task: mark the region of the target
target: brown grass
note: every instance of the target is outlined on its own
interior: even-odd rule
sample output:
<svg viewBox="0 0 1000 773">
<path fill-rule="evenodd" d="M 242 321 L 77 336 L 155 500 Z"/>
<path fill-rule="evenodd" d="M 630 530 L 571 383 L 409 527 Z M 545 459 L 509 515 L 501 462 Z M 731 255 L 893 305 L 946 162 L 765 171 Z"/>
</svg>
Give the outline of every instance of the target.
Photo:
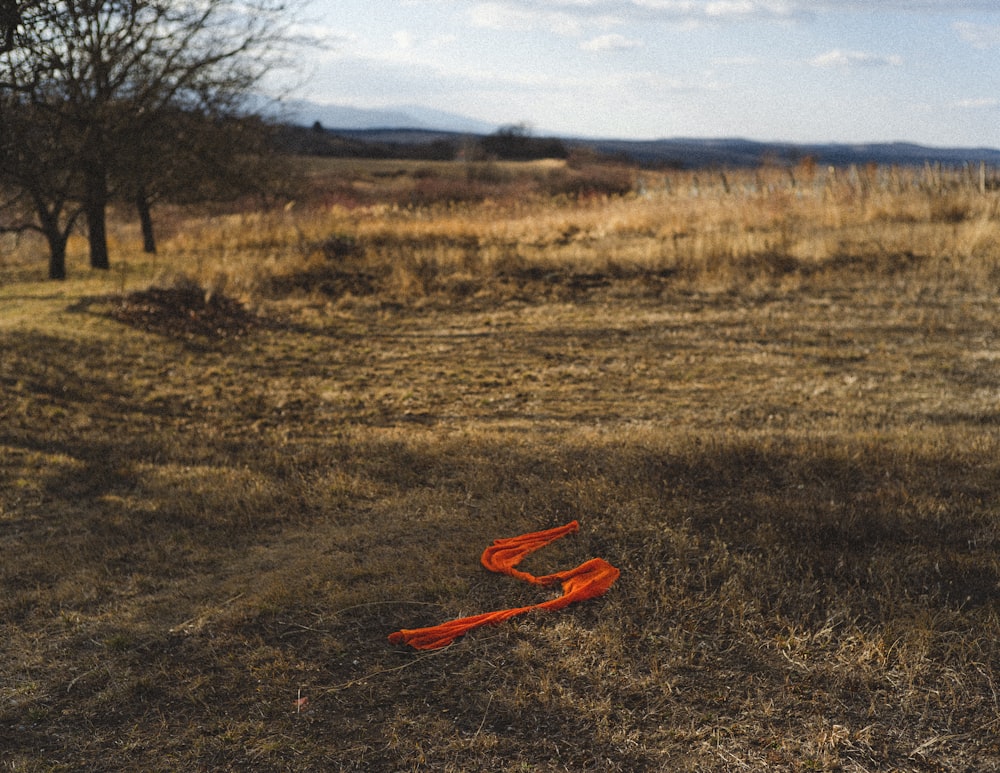
<svg viewBox="0 0 1000 773">
<path fill-rule="evenodd" d="M 996 193 L 871 183 L 851 198 L 849 176 L 806 182 L 772 170 L 718 178 L 647 175 L 644 194 L 610 197 L 545 192 L 538 169 L 515 199 L 331 207 L 306 199 L 279 213 L 168 214 L 156 264 L 136 259 L 133 226 L 118 222 L 114 238 L 129 264 L 101 277 L 85 272 L 77 246 L 67 284 L 47 284 L 28 241 L 5 257 L 0 298 L 0 770 L 742 770 L 1000 770 L 1000 577 Z M 621 581 L 601 600 L 475 632 L 443 651 L 418 654 L 385 641 L 393 630 L 540 600 L 539 590 L 482 571 L 477 556 L 491 540 L 575 519 L 583 529 L 530 558 L 531 571 L 554 571 L 599 555 L 622 569 Z"/>
</svg>

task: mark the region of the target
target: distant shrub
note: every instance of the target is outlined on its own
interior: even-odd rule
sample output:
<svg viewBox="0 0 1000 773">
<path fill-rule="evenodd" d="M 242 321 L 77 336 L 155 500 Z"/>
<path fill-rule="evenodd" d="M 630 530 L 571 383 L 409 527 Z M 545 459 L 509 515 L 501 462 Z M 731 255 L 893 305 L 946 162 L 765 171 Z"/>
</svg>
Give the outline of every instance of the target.
<svg viewBox="0 0 1000 773">
<path fill-rule="evenodd" d="M 502 127 L 496 134 L 482 138 L 480 145 L 483 153 L 488 157 L 504 160 L 526 161 L 550 158 L 563 159 L 569 157 L 569 151 L 564 143 L 557 138 L 538 138 L 531 136 L 526 127 L 520 126 Z"/>
<path fill-rule="evenodd" d="M 548 191 L 554 195 L 567 195 L 575 197 L 602 196 L 618 196 L 627 194 L 634 190 L 636 178 L 636 170 L 632 167 L 599 163 L 577 166 L 553 169 L 549 174 L 546 186 Z"/>
<path fill-rule="evenodd" d="M 511 176 L 501 167 L 493 161 L 484 161 L 466 164 L 466 178 L 471 181 L 493 185 L 501 184 L 509 181 Z"/>
<path fill-rule="evenodd" d="M 953 199 L 934 199 L 932 202 L 930 216 L 932 221 L 939 222 L 958 224 L 970 219 L 973 213 L 972 208 L 967 201 L 960 201 Z"/>
<path fill-rule="evenodd" d="M 320 250 L 325 258 L 330 261 L 340 262 L 348 259 L 360 257 L 363 253 L 363 249 L 354 236 L 346 234 L 333 234 L 324 239 L 320 246 Z"/>
</svg>

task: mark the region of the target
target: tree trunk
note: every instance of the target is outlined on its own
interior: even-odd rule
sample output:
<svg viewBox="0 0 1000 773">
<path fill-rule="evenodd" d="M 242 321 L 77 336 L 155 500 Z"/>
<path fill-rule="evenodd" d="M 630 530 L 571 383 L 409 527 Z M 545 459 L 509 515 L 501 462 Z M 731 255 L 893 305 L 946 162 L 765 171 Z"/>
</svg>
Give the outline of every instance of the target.
<svg viewBox="0 0 1000 773">
<path fill-rule="evenodd" d="M 48 276 L 50 280 L 65 280 L 66 276 L 66 240 L 60 236 L 55 240 L 49 237 L 49 245 L 50 253 L 48 267 Z"/>
<path fill-rule="evenodd" d="M 53 217 L 40 217 L 43 232 L 49 247 L 48 276 L 50 280 L 64 280 L 66 276 L 66 250 L 68 239 L 68 233 L 64 233 L 60 230 L 57 216 Z"/>
<path fill-rule="evenodd" d="M 72 223 L 68 223 L 64 232 L 60 227 L 60 213 L 62 208 L 61 204 L 50 209 L 42 196 L 35 196 L 36 212 L 42 232 L 49 246 L 48 276 L 50 280 L 64 280 L 66 276 L 66 250 Z"/>
<path fill-rule="evenodd" d="M 146 254 L 155 254 L 157 250 L 153 224 L 151 213 L 149 200 L 144 187 L 140 186 L 136 194 L 135 201 L 136 206 L 141 225 L 143 240 L 143 249 Z"/>
<path fill-rule="evenodd" d="M 106 211 L 108 200 L 106 172 L 103 168 L 86 171 L 84 203 L 88 234 L 90 253 L 90 266 L 95 269 L 106 270 L 110 268 L 106 229 Z"/>
</svg>

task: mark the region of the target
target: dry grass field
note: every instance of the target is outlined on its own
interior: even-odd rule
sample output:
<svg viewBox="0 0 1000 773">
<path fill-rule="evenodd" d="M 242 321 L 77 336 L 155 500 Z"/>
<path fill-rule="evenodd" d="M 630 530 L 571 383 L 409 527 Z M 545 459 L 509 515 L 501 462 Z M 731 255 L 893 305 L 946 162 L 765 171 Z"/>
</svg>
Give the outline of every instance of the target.
<svg viewBox="0 0 1000 773">
<path fill-rule="evenodd" d="M 113 272 L 87 271 L 81 241 L 72 241 L 68 282 L 44 282 L 44 257 L 30 240 L 0 242 L 0 770 L 479 771 L 1000 771 L 1000 194 L 930 170 L 765 170 L 739 173 L 642 173 L 611 167 L 327 163 L 314 165 L 301 198 L 269 212 L 159 210 L 161 254 L 143 259 L 137 229 L 124 215 L 112 225 Z M 548 599 L 550 592 L 483 571 L 478 556 L 492 540 L 576 520 L 582 529 L 527 559 L 529 572 L 556 572 L 598 555 L 622 570 L 608 595 L 557 612 L 526 615 L 427 653 L 388 643 L 389 632 Z"/>
</svg>

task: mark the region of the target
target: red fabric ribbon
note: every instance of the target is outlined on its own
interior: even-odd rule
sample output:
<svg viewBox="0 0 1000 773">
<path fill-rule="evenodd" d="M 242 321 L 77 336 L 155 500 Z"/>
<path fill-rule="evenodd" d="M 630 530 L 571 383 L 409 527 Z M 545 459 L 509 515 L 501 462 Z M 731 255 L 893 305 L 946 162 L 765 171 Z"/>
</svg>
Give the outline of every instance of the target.
<svg viewBox="0 0 1000 773">
<path fill-rule="evenodd" d="M 576 520 L 560 527 L 497 540 L 483 552 L 481 559 L 483 566 L 491 571 L 505 574 L 532 584 L 544 586 L 562 583 L 562 596 L 534 605 L 496 611 L 454 620 L 435 626 L 417 629 L 404 629 L 391 634 L 388 638 L 393 643 L 405 643 L 417 649 L 436 649 L 447 645 L 473 628 L 499 623 L 517 615 L 539 609 L 551 610 L 560 609 L 575 602 L 587 600 L 603 595 L 620 576 L 619 570 L 600 558 L 590 559 L 576 568 L 538 577 L 515 568 L 527 555 L 566 535 L 580 530 Z"/>
</svg>

